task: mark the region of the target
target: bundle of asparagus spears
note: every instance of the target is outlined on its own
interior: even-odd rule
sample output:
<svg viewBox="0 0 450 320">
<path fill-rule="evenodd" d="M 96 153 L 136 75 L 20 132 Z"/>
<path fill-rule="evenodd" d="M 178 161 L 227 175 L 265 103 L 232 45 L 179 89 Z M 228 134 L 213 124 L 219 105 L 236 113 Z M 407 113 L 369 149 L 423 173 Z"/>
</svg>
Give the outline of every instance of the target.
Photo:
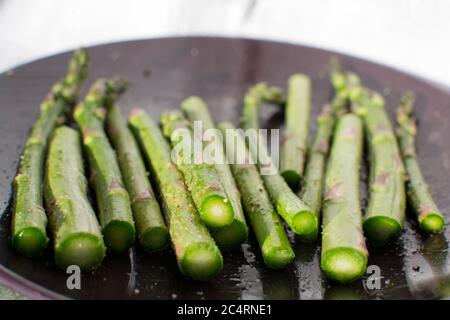
<svg viewBox="0 0 450 320">
<path fill-rule="evenodd" d="M 257 133 L 250 140 L 230 123 L 225 122 L 215 125 L 205 102 L 200 97 L 189 97 L 181 103 L 181 110 L 168 111 L 161 116 L 159 127 L 143 109 L 132 110 L 127 123 L 116 102 L 128 85 L 122 78 L 99 79 L 91 87 L 85 98 L 74 107 L 87 72 L 88 54 L 81 48 L 71 58 L 66 76 L 54 86 L 41 106 L 41 112 L 26 143 L 14 183 L 14 203 L 12 215 L 12 244 L 17 251 L 28 257 L 40 255 L 48 245 L 47 224 L 53 242 L 56 264 L 62 268 L 75 264 L 87 272 L 99 266 L 107 253 L 116 254 L 127 251 L 137 239 L 144 251 L 152 252 L 164 249 L 171 242 L 180 271 L 195 280 L 208 280 L 223 269 L 222 250 L 233 250 L 248 238 L 247 219 L 256 238 L 265 264 L 270 268 L 283 268 L 293 262 L 295 256 L 285 228 L 291 229 L 299 241 L 315 242 L 322 236 L 321 266 L 327 278 L 344 283 L 354 281 L 365 273 L 368 257 L 366 238 L 374 246 L 385 245 L 402 231 L 407 196 L 415 212 L 419 227 L 426 233 L 438 233 L 444 228 L 444 218 L 431 197 L 421 172 L 414 144 L 417 131 L 413 114 L 414 99 L 411 93 L 403 96 L 397 111 L 397 136 L 385 111 L 381 95 L 363 86 L 357 74 L 343 70 L 335 60 L 332 64 L 331 81 L 335 92 L 331 101 L 324 106 L 317 120 L 317 128 L 310 148 L 308 144 L 309 121 L 311 106 L 311 82 L 306 75 L 296 74 L 289 78 L 287 100 L 277 88 L 261 82 L 249 89 L 244 97 L 241 121 L 241 128 Z M 286 123 L 278 170 L 267 149 L 267 142 L 259 130 L 259 112 L 265 102 L 285 106 Z M 368 205 L 363 216 L 360 205 L 359 184 L 364 142 L 367 146 L 370 173 Z M 201 150 L 213 149 L 219 161 L 198 160 L 192 146 L 199 137 Z M 209 140 L 197 135 L 193 123 L 200 123 L 203 130 L 214 129 Z M 67 118 L 71 112 L 76 123 L 70 127 Z M 95 207 L 90 201 L 89 190 L 95 194 Z M 267 168 L 272 169 L 271 174 L 260 174 Z M 84 172 L 84 154 L 89 172 Z M 189 147 L 179 149 L 180 142 Z"/>
</svg>

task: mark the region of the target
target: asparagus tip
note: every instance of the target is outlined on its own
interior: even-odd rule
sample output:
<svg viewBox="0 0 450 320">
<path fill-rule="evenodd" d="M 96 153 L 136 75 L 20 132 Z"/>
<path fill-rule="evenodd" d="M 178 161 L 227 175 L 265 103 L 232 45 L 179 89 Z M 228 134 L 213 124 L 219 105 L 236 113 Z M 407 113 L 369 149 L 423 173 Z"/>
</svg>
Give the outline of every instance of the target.
<svg viewBox="0 0 450 320">
<path fill-rule="evenodd" d="M 121 253 L 127 250 L 134 243 L 135 237 L 135 229 L 133 225 L 126 221 L 115 220 L 111 222 L 103 228 L 104 241 L 109 250 L 115 253 Z"/>
<path fill-rule="evenodd" d="M 183 100 L 180 106 L 183 111 L 192 110 L 199 108 L 206 108 L 206 104 L 204 100 L 201 97 L 197 96 L 190 96 Z"/>
<path fill-rule="evenodd" d="M 55 250 L 55 261 L 57 265 L 64 269 L 68 266 L 73 265 L 77 265 L 84 271 L 88 271 L 98 266 L 102 261 L 105 255 L 106 247 L 101 239 L 91 234 L 85 233 L 77 233 L 65 238 Z"/>
<path fill-rule="evenodd" d="M 274 269 L 280 269 L 284 268 L 288 265 L 294 260 L 295 256 L 294 252 L 293 252 L 292 248 L 288 247 L 276 247 L 272 246 L 267 250 L 263 244 L 262 251 L 266 253 L 263 255 L 264 261 L 267 267 Z"/>
<path fill-rule="evenodd" d="M 341 283 L 349 283 L 361 277 L 364 273 L 366 269 L 367 257 L 358 250 L 350 247 L 338 247 L 327 252 L 322 259 L 322 267 L 328 278 Z"/>
<path fill-rule="evenodd" d="M 247 239 L 248 233 L 248 229 L 246 225 L 238 220 L 239 219 L 234 219 L 233 223 L 225 228 L 222 228 L 218 230 L 215 230 L 214 235 L 214 239 L 218 246 L 223 250 L 230 250 L 235 248 L 239 246 L 243 242 Z"/>
<path fill-rule="evenodd" d="M 226 199 L 221 196 L 213 195 L 206 198 L 203 203 L 200 209 L 201 214 L 202 218 L 209 227 L 215 228 L 219 228 L 224 227 L 229 225 L 233 222 L 234 218 L 234 212 L 230 202 Z"/>
<path fill-rule="evenodd" d="M 299 213 L 295 216 L 293 220 L 292 227 L 293 231 L 298 235 L 301 240 L 309 241 L 313 241 L 317 238 L 318 232 L 318 221 L 317 217 L 314 212 L 305 210 Z"/>
<path fill-rule="evenodd" d="M 420 221 L 420 225 L 421 229 L 428 233 L 438 233 L 443 230 L 443 229 L 445 222 L 444 218 L 441 215 L 433 213 L 428 213 L 425 217 L 425 218 Z"/>
<path fill-rule="evenodd" d="M 190 246 L 186 251 L 185 255 L 181 261 L 181 267 L 185 274 L 189 276 L 195 280 L 205 281 L 211 278 L 217 274 L 222 270 L 223 266 L 223 260 L 219 250 L 215 247 L 205 243 L 195 243 Z"/>
<path fill-rule="evenodd" d="M 372 244 L 376 246 L 381 246 L 385 244 L 400 233 L 402 228 L 398 222 L 394 219 L 387 216 L 373 216 L 364 221 L 363 227 L 364 229 L 364 233 Z"/>
<path fill-rule="evenodd" d="M 47 246 L 48 240 L 46 235 L 40 228 L 32 227 L 28 227 L 19 231 L 13 238 L 13 245 L 16 249 L 18 251 L 25 256 L 30 257 L 37 256 L 41 254 Z"/>
<path fill-rule="evenodd" d="M 145 114 L 145 111 L 143 109 L 139 108 L 134 108 L 134 110 L 133 108 L 129 114 L 128 118 L 130 122 L 133 118 L 139 117 Z"/>
<path fill-rule="evenodd" d="M 141 244 L 146 252 L 153 252 L 162 249 L 166 247 L 169 239 L 168 230 L 164 227 L 155 227 L 145 231 L 141 239 Z"/>
</svg>

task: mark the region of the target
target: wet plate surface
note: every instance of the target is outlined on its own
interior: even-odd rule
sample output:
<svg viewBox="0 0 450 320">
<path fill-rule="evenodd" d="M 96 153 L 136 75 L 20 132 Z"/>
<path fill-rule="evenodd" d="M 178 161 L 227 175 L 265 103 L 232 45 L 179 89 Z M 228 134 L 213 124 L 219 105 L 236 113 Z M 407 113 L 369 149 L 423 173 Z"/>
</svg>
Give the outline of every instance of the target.
<svg viewBox="0 0 450 320">
<path fill-rule="evenodd" d="M 91 274 L 82 275 L 81 290 L 68 290 L 66 286 L 67 275 L 54 265 L 50 248 L 43 257 L 32 260 L 20 257 L 11 249 L 9 236 L 11 185 L 28 131 L 37 116 L 39 104 L 54 81 L 64 74 L 70 53 L 65 53 L 25 65 L 0 76 L 0 104 L 2 112 L 0 119 L 0 265 L 14 273 L 7 275 L 10 283 L 26 291 L 45 296 L 61 295 L 74 298 L 231 299 L 336 299 L 343 298 L 367 299 L 434 298 L 450 296 L 450 281 L 441 281 L 442 276 L 450 271 L 447 245 L 450 233 L 425 239 L 413 224 L 408 222 L 401 237 L 389 246 L 381 250 L 370 249 L 369 265 L 379 266 L 381 272 L 380 289 L 371 289 L 366 282 L 369 275 L 347 287 L 326 282 L 319 269 L 319 248 L 300 243 L 292 237 L 297 257 L 294 264 L 285 270 L 273 271 L 264 267 L 253 235 L 239 250 L 224 254 L 225 267 L 221 275 L 207 283 L 197 283 L 183 277 L 178 270 L 173 252 L 169 249 L 159 254 L 145 255 L 138 246 L 123 256 L 108 256 L 102 266 Z M 309 74 L 313 82 L 313 118 L 333 92 L 326 73 L 331 52 L 288 44 L 252 40 L 211 38 L 173 38 L 116 43 L 90 48 L 91 62 L 89 85 L 96 77 L 119 75 L 127 77 L 133 85 L 120 101 L 122 108 L 127 111 L 134 107 L 146 108 L 155 118 L 164 110 L 176 108 L 185 97 L 194 94 L 204 97 L 209 104 L 215 120 L 238 120 L 243 94 L 250 84 L 263 80 L 285 88 L 288 76 L 296 71 Z M 419 155 L 426 178 L 441 210 L 447 214 L 450 210 L 450 152 L 448 134 L 450 123 L 450 95 L 423 81 L 388 68 L 346 56 L 341 56 L 344 65 L 360 74 L 367 85 L 384 93 L 391 114 L 403 91 L 409 89 L 417 92 L 419 125 Z M 278 127 L 282 121 L 282 116 L 276 108 L 266 107 L 264 111 L 262 124 L 267 128 Z M 0 275 L 6 273 L 0 269 Z"/>
</svg>

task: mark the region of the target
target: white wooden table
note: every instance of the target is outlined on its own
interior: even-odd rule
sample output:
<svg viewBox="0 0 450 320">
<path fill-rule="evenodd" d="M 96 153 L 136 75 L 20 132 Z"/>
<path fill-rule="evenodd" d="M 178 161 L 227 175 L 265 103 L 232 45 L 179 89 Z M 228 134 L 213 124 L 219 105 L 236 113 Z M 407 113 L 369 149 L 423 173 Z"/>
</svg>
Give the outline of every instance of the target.
<svg viewBox="0 0 450 320">
<path fill-rule="evenodd" d="M 219 35 L 271 39 L 298 43 L 330 49 L 377 61 L 440 83 L 450 87 L 450 20 L 448 16 L 450 9 L 450 1 L 445 0 L 253 0 L 67 0 L 0 0 L 0 71 L 7 70 L 22 63 L 76 47 L 121 40 L 179 35 Z"/>
</svg>

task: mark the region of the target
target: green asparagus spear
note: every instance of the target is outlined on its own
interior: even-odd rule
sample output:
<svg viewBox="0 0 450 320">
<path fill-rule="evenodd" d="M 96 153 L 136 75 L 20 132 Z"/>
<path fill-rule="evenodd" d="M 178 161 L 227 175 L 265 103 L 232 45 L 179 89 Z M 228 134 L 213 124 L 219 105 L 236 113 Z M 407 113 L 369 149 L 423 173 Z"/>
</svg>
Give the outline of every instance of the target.
<svg viewBox="0 0 450 320">
<path fill-rule="evenodd" d="M 12 243 L 16 250 L 26 256 L 35 256 L 40 254 L 46 247 L 48 240 L 46 233 L 47 219 L 43 206 L 42 185 L 45 154 L 49 138 L 54 129 L 64 118 L 68 109 L 73 105 L 87 72 L 88 56 L 86 50 L 80 49 L 75 51 L 70 61 L 68 71 L 65 77 L 54 85 L 50 93 L 41 105 L 40 115 L 35 124 L 26 143 L 21 159 L 17 175 L 14 180 L 14 203 L 12 213 Z"/>
<path fill-rule="evenodd" d="M 259 129 L 259 121 L 258 112 L 262 103 L 267 102 L 269 103 L 280 104 L 283 102 L 283 96 L 281 90 L 277 87 L 273 86 L 269 86 L 265 83 L 261 82 L 249 88 L 244 97 L 244 107 L 242 111 L 241 120 L 240 118 L 241 125 L 245 126 L 244 129 Z"/>
<path fill-rule="evenodd" d="M 399 105 L 396 118 L 398 127 L 397 133 L 398 135 L 400 148 L 408 178 L 407 181 L 407 192 L 408 198 L 417 216 L 420 228 L 427 233 L 436 233 L 442 231 L 445 221 L 443 216 L 437 207 L 430 193 L 421 171 L 416 152 L 415 145 L 416 127 L 415 120 L 413 116 L 414 102 L 414 96 L 411 94 L 407 94 L 402 97 Z"/>
<path fill-rule="evenodd" d="M 333 113 L 332 108 L 328 103 L 323 107 L 322 111 L 317 120 L 317 127 L 313 143 L 307 161 L 305 175 L 303 181 L 302 194 L 301 198 L 307 206 L 319 215 L 321 210 L 324 185 L 325 167 L 335 121 L 335 117 Z"/>
<path fill-rule="evenodd" d="M 335 75 L 333 83 L 336 89 L 340 91 L 342 96 L 346 96 L 351 102 L 353 111 L 362 118 L 367 134 L 370 166 L 369 193 L 369 200 L 364 219 L 363 227 L 365 234 L 374 245 L 380 246 L 385 244 L 401 232 L 403 225 L 405 213 L 405 172 L 399 150 L 391 124 L 384 108 L 384 100 L 380 95 L 362 87 L 358 75 L 351 73 L 343 73 L 337 64 L 333 71 Z"/>
<path fill-rule="evenodd" d="M 268 194 L 265 189 L 260 175 L 246 147 L 243 137 L 234 128 L 230 123 L 222 123 L 217 126 L 226 137 L 225 141 L 226 153 L 230 163 L 232 171 L 239 189 L 241 193 L 243 206 L 252 226 L 259 244 L 265 264 L 271 268 L 283 268 L 292 262 L 295 256 L 282 224 L 272 205 Z M 232 155 L 243 158 L 244 162 L 239 162 L 237 157 L 235 160 Z"/>
<path fill-rule="evenodd" d="M 230 249 L 239 245 L 248 237 L 248 228 L 245 219 L 242 207 L 240 194 L 233 177 L 229 166 L 225 161 L 214 165 L 234 211 L 234 221 L 228 226 L 213 231 L 212 234 L 216 242 L 221 248 Z M 213 144 L 218 144 L 212 149 L 220 151 L 219 158 L 225 160 L 222 138 L 218 134 L 215 129 L 214 123 L 210 115 L 207 104 L 201 98 L 192 96 L 184 100 L 181 105 L 181 108 L 192 122 L 197 121 L 201 121 L 203 130 L 213 130 L 213 141 L 208 144 L 205 148 Z"/>
<path fill-rule="evenodd" d="M 77 106 L 74 112 L 74 117 L 82 132 L 83 144 L 87 154 L 91 175 L 96 195 L 99 212 L 99 219 L 102 227 L 102 231 L 107 248 L 113 252 L 118 253 L 125 251 L 134 243 L 135 235 L 135 229 L 129 195 L 123 184 L 121 173 L 117 162 L 116 155 L 106 135 L 103 125 L 106 106 L 112 103 L 124 89 L 124 83 L 118 79 L 107 80 L 102 78 L 94 83 L 84 101 Z"/>
<path fill-rule="evenodd" d="M 157 126 L 143 110 L 134 110 L 129 117 L 129 122 L 133 132 L 142 148 L 145 157 L 155 177 L 163 203 L 163 209 L 168 225 L 173 248 L 174 248 L 179 268 L 181 272 L 197 280 L 206 280 L 218 274 L 223 269 L 223 260 L 220 252 L 206 228 L 201 221 L 195 205 L 187 188 L 182 174 L 171 161 L 171 150 L 168 143 Z"/>
<path fill-rule="evenodd" d="M 404 168 L 395 136 L 387 115 L 384 109 L 384 102 L 380 95 L 375 93 L 364 103 L 365 107 L 357 108 L 357 113 L 362 115 L 370 141 L 369 147 L 370 153 L 369 159 L 371 165 L 370 178 L 370 188 L 369 201 L 364 220 L 364 230 L 367 237 L 372 241 L 374 245 L 383 245 L 400 233 L 403 227 L 405 212 L 406 201 L 405 188 L 405 173 Z"/>
<path fill-rule="evenodd" d="M 167 245 L 168 239 L 168 232 L 163 219 L 160 208 L 149 181 L 143 160 L 137 145 L 118 106 L 113 103 L 108 109 L 106 120 L 107 131 L 117 154 L 118 163 L 122 173 L 125 184 L 130 196 L 134 219 L 139 240 L 145 251 L 149 252 L 161 249 Z"/>
<path fill-rule="evenodd" d="M 346 99 L 336 95 L 330 104 L 326 104 L 323 109 L 317 120 L 317 127 L 316 132 L 306 166 L 305 176 L 303 182 L 302 194 L 301 198 L 320 218 L 320 213 L 322 205 L 325 173 L 326 165 L 326 161 L 328 154 L 335 122 L 336 122 L 336 117 L 342 116 L 348 112 L 346 107 L 347 103 Z"/>
<path fill-rule="evenodd" d="M 50 229 L 53 235 L 54 242 L 55 260 L 57 265 L 64 269 L 71 265 L 78 265 L 82 270 L 87 271 L 93 269 L 101 263 L 105 255 L 105 248 L 99 224 L 87 197 L 87 182 L 84 173 L 79 133 L 68 127 L 62 126 L 55 130 L 50 142 L 46 165 L 45 183 L 44 185 L 46 206 L 48 211 Z"/>
<path fill-rule="evenodd" d="M 288 94 L 285 115 L 285 136 L 281 147 L 280 162 L 280 170 L 281 174 L 289 185 L 294 189 L 298 188 L 301 179 L 303 175 L 305 161 L 307 149 L 307 141 L 309 124 L 311 92 L 311 82 L 308 76 L 301 74 L 294 74 L 289 78 L 288 87 Z"/>
<path fill-rule="evenodd" d="M 174 149 L 181 147 L 180 151 L 177 155 L 176 164 L 178 168 L 183 174 L 187 185 L 200 214 L 202 221 L 212 230 L 229 226 L 234 220 L 234 213 L 232 205 L 227 196 L 223 186 L 213 164 L 205 162 L 201 159 L 197 162 L 195 158 L 194 136 L 189 123 L 178 110 L 170 112 L 165 112 L 161 117 L 161 122 L 164 134 L 171 142 Z M 200 148 L 200 152 L 204 149 Z"/>
<path fill-rule="evenodd" d="M 362 147 L 362 121 L 352 113 L 341 117 L 338 121 L 334 134 L 334 138 L 327 167 L 325 182 L 325 194 L 323 206 L 323 221 L 321 266 L 327 277 L 336 281 L 344 283 L 351 282 L 362 276 L 366 269 L 368 255 L 362 230 L 362 220 L 359 196 L 359 175 Z"/>
<path fill-rule="evenodd" d="M 259 133 L 258 109 L 263 101 L 276 102 L 280 101 L 280 93 L 278 89 L 274 87 L 269 87 L 264 83 L 259 83 L 248 91 L 244 99 L 244 105 L 241 123 L 245 130 L 256 130 L 256 148 L 249 140 L 249 148 L 260 169 L 264 167 L 271 174 L 263 174 L 262 177 L 265 186 L 277 211 L 283 218 L 289 226 L 302 240 L 313 241 L 317 238 L 319 227 L 318 214 L 312 210 L 293 192 L 280 174 L 267 153 L 267 149 L 263 138 Z"/>
</svg>

